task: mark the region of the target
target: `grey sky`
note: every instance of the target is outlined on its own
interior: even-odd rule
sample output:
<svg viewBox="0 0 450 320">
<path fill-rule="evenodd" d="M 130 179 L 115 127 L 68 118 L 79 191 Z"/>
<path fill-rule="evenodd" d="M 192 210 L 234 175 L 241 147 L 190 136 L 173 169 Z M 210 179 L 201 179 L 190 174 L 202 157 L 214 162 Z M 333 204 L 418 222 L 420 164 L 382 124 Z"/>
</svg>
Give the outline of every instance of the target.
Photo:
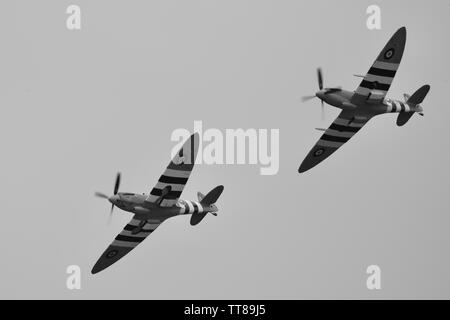
<svg viewBox="0 0 450 320">
<path fill-rule="evenodd" d="M 448 129 L 449 44 L 448 39 L 450 5 L 449 1 L 196 1 L 1 1 L 0 33 L 3 45 L 0 55 L 0 135 L 2 150 L 0 173 L 2 204 L 0 298 L 450 298 L 449 172 Z M 198 191 L 207 192 L 220 183 L 226 188 L 218 203 L 219 217 L 208 216 L 198 227 L 190 227 L 188 216 L 169 220 L 123 260 L 96 276 L 89 275 L 93 264 L 131 216 L 117 209 L 111 226 L 106 225 L 109 204 L 93 196 L 95 191 L 112 192 L 116 171 L 122 171 L 121 191 L 149 192 L 169 161 L 172 131 L 179 127 L 191 129 L 195 120 L 202 120 L 205 128 L 280 128 L 280 170 L 277 176 L 259 176 L 259 166 L 196 166 L 182 196 L 194 200 Z M 325 122 L 320 120 L 320 103 L 315 100 L 302 105 L 300 97 L 317 91 L 315 67 L 323 67 L 326 86 L 340 85 L 352 91 L 360 81 L 351 74 L 365 73 L 390 36 L 401 26 L 407 26 L 408 36 L 404 58 L 388 96 L 398 98 L 428 83 L 432 88 L 424 103 L 425 117 L 415 117 L 401 129 L 395 125 L 395 115 L 378 116 L 332 157 L 305 174 L 297 174 L 298 166 L 321 134 L 313 128 L 327 126 L 339 112 L 327 106 Z M 382 8 L 382 30 L 370 32 L 366 27 L 366 7 L 374 2 Z M 382 269 L 382 290 L 375 292 L 365 289 L 366 268 L 375 263 Z M 76 264 L 82 268 L 82 291 L 70 291 L 65 287 L 67 265 Z M 66 30 L 66 7 L 77 3 L 82 9 L 82 31 Z"/>
</svg>

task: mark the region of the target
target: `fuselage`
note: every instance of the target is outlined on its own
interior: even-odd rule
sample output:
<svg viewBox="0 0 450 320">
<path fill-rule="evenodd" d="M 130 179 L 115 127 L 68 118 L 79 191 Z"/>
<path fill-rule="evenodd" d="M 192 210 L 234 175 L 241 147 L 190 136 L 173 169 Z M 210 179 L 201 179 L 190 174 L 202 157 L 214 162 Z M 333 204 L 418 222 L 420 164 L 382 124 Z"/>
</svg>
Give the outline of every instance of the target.
<svg viewBox="0 0 450 320">
<path fill-rule="evenodd" d="M 164 207 L 152 202 L 146 201 L 148 195 L 144 194 L 124 193 L 119 193 L 109 198 L 109 201 L 122 210 L 136 214 L 135 218 L 142 220 L 164 220 L 173 216 L 198 213 L 207 212 L 217 212 L 217 208 L 214 204 L 210 205 L 204 205 L 197 201 L 183 200 L 179 200 L 174 206 L 168 207 Z"/>
<path fill-rule="evenodd" d="M 321 100 L 330 105 L 340 109 L 352 112 L 356 115 L 371 117 L 381 114 L 388 113 L 413 112 L 423 112 L 421 106 L 408 104 L 399 100 L 383 99 L 376 101 L 371 100 L 369 101 L 358 102 L 357 104 L 351 102 L 355 93 L 350 91 L 342 90 L 330 93 L 326 93 L 326 90 L 321 90 L 315 94 Z"/>
</svg>

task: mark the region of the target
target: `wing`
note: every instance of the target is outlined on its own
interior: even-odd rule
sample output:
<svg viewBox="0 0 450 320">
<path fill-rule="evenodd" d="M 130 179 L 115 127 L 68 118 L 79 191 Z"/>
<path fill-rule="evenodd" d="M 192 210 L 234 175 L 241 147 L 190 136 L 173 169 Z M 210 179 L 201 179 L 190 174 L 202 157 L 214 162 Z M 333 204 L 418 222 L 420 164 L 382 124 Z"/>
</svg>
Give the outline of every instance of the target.
<svg viewBox="0 0 450 320">
<path fill-rule="evenodd" d="M 351 101 L 354 104 L 358 104 L 366 102 L 375 102 L 384 99 L 391 85 L 402 58 L 406 41 L 406 28 L 402 27 L 394 34 L 381 52 L 357 89 Z"/>
<path fill-rule="evenodd" d="M 320 139 L 312 149 L 302 163 L 298 171 L 301 173 L 306 171 L 312 168 L 324 160 L 328 157 L 349 140 L 370 120 L 370 117 L 354 116 L 353 113 L 346 111 L 342 111 L 339 115 L 325 132 Z"/>
<path fill-rule="evenodd" d="M 99 272 L 118 261 L 132 250 L 156 229 L 163 221 L 159 220 L 155 220 L 147 221 L 144 226 L 140 226 L 146 220 L 140 220 L 133 218 L 124 228 L 121 233 L 117 235 L 115 239 L 100 257 L 94 266 L 91 272 L 94 274 Z"/>
<path fill-rule="evenodd" d="M 187 140 L 179 151 L 174 157 L 163 174 L 159 179 L 155 187 L 151 191 L 146 201 L 156 203 L 161 206 L 169 207 L 175 204 L 180 196 L 194 166 L 199 144 L 199 137 L 198 133 L 195 133 Z"/>
</svg>

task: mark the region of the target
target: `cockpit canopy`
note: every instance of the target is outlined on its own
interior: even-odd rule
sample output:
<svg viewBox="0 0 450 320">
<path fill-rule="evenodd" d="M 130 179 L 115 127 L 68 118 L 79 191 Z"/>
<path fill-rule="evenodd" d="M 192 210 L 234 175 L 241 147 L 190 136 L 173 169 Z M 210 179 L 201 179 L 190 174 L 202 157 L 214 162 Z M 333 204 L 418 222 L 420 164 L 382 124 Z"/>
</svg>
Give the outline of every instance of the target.
<svg viewBox="0 0 450 320">
<path fill-rule="evenodd" d="M 124 197 L 131 196 L 135 196 L 135 193 L 129 193 L 123 192 L 125 193 L 119 193 L 120 196 L 126 196 Z"/>
</svg>

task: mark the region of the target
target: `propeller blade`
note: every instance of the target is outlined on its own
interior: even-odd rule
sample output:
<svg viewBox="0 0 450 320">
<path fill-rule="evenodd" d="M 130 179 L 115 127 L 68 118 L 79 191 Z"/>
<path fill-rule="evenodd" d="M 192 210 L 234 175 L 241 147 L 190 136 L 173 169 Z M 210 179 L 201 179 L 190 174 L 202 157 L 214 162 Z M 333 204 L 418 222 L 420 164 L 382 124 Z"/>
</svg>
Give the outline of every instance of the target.
<svg viewBox="0 0 450 320">
<path fill-rule="evenodd" d="M 305 102 L 315 98 L 317 96 L 313 95 L 309 95 L 311 96 L 305 96 L 301 98 L 302 102 Z"/>
<path fill-rule="evenodd" d="M 116 195 L 118 191 L 120 183 L 121 176 L 120 173 L 121 172 L 117 173 L 115 185 L 114 190 L 114 195 Z"/>
<path fill-rule="evenodd" d="M 323 78 L 321 68 L 318 68 L 317 70 L 318 82 L 320 91 L 321 90 L 323 89 Z"/>
<path fill-rule="evenodd" d="M 95 192 L 95 196 L 106 199 L 110 198 L 108 196 L 104 194 L 99 192 Z"/>
<path fill-rule="evenodd" d="M 108 225 L 110 225 L 112 220 L 113 212 L 113 210 L 115 206 L 116 205 L 112 204 L 108 219 Z"/>
<path fill-rule="evenodd" d="M 325 118 L 324 109 L 324 103 L 322 99 L 321 102 L 321 119 L 323 122 Z"/>
</svg>

